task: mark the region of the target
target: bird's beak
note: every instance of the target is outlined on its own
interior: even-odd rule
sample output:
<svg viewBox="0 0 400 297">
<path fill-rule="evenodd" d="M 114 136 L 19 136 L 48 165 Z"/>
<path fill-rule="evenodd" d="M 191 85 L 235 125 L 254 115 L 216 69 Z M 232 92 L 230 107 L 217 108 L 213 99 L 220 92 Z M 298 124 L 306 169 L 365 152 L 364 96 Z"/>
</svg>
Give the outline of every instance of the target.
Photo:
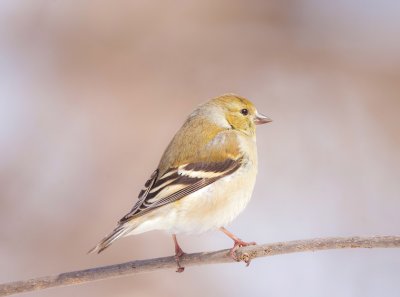
<svg viewBox="0 0 400 297">
<path fill-rule="evenodd" d="M 256 112 L 254 120 L 254 123 L 257 125 L 259 125 L 267 123 L 272 122 L 272 121 L 273 120 L 268 117 L 260 113 Z"/>
</svg>

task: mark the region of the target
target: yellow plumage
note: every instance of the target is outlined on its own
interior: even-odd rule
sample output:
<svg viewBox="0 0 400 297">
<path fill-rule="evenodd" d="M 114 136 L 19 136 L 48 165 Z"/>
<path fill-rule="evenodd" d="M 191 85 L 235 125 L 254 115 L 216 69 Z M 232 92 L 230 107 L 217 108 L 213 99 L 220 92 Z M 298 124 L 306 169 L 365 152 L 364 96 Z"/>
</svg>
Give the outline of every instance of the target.
<svg viewBox="0 0 400 297">
<path fill-rule="evenodd" d="M 140 194 L 138 201 L 130 212 L 122 218 L 116 229 L 102 240 L 92 251 L 100 252 L 111 244 L 117 238 L 128 235 L 141 233 L 152 230 L 164 230 L 173 234 L 178 266 L 182 269 L 179 264 L 179 256 L 183 253 L 176 240 L 175 233 L 199 233 L 219 228 L 236 242 L 232 252 L 232 257 L 235 247 L 247 244 L 227 231 L 224 226 L 230 223 L 246 206 L 251 196 L 257 171 L 257 153 L 256 149 L 255 124 L 269 123 L 270 119 L 258 113 L 253 104 L 245 98 L 231 94 L 227 94 L 213 99 L 195 109 L 174 137 L 164 152 L 159 165 Z"/>
</svg>

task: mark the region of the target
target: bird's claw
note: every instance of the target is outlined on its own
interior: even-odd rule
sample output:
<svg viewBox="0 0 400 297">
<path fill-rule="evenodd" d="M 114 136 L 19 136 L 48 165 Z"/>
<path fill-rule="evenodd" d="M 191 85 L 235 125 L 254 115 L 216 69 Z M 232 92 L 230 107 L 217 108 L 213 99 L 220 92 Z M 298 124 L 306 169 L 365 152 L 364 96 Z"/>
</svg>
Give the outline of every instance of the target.
<svg viewBox="0 0 400 297">
<path fill-rule="evenodd" d="M 184 272 L 185 267 L 178 266 L 176 271 L 177 273 L 181 273 Z"/>
<path fill-rule="evenodd" d="M 246 266 L 249 266 L 251 261 L 251 256 L 250 258 L 249 254 L 245 253 L 239 258 L 236 254 L 237 249 L 241 248 L 242 247 L 253 245 L 256 245 L 256 242 L 245 242 L 239 239 L 238 240 L 234 240 L 234 245 L 230 251 L 230 255 L 234 260 L 238 262 L 243 261 L 246 263 Z"/>
<path fill-rule="evenodd" d="M 182 256 L 186 254 L 181 250 L 179 251 L 175 254 L 175 260 L 177 265 L 177 269 L 176 271 L 177 273 L 181 273 L 184 272 L 185 267 L 181 266 L 180 261 Z"/>
</svg>

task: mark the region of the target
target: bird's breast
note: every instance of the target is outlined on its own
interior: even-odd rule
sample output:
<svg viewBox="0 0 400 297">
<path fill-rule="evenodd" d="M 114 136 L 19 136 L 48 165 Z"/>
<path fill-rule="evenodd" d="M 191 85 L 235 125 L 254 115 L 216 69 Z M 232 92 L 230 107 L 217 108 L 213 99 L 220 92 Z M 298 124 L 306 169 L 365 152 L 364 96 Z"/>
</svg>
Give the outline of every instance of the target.
<svg viewBox="0 0 400 297">
<path fill-rule="evenodd" d="M 257 157 L 245 154 L 243 160 L 243 164 L 237 171 L 230 175 L 225 177 L 202 189 L 193 193 L 175 203 L 175 217 L 172 230 L 169 232 L 176 233 L 200 233 L 227 225 L 241 213 L 247 205 L 251 197 L 256 179 L 257 169 Z"/>
</svg>

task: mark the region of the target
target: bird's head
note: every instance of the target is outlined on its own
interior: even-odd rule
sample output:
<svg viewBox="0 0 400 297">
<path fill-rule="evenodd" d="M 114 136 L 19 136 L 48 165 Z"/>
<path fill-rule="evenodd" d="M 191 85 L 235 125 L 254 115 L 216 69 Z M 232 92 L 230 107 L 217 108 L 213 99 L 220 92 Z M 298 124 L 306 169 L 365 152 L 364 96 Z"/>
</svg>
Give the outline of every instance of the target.
<svg viewBox="0 0 400 297">
<path fill-rule="evenodd" d="M 222 115 L 226 121 L 232 129 L 238 130 L 246 134 L 251 136 L 255 134 L 255 125 L 264 124 L 273 121 L 265 115 L 258 113 L 253 103 L 246 99 L 240 96 L 233 94 L 226 94 L 213 99 L 208 103 L 217 106 L 222 113 Z"/>
</svg>

